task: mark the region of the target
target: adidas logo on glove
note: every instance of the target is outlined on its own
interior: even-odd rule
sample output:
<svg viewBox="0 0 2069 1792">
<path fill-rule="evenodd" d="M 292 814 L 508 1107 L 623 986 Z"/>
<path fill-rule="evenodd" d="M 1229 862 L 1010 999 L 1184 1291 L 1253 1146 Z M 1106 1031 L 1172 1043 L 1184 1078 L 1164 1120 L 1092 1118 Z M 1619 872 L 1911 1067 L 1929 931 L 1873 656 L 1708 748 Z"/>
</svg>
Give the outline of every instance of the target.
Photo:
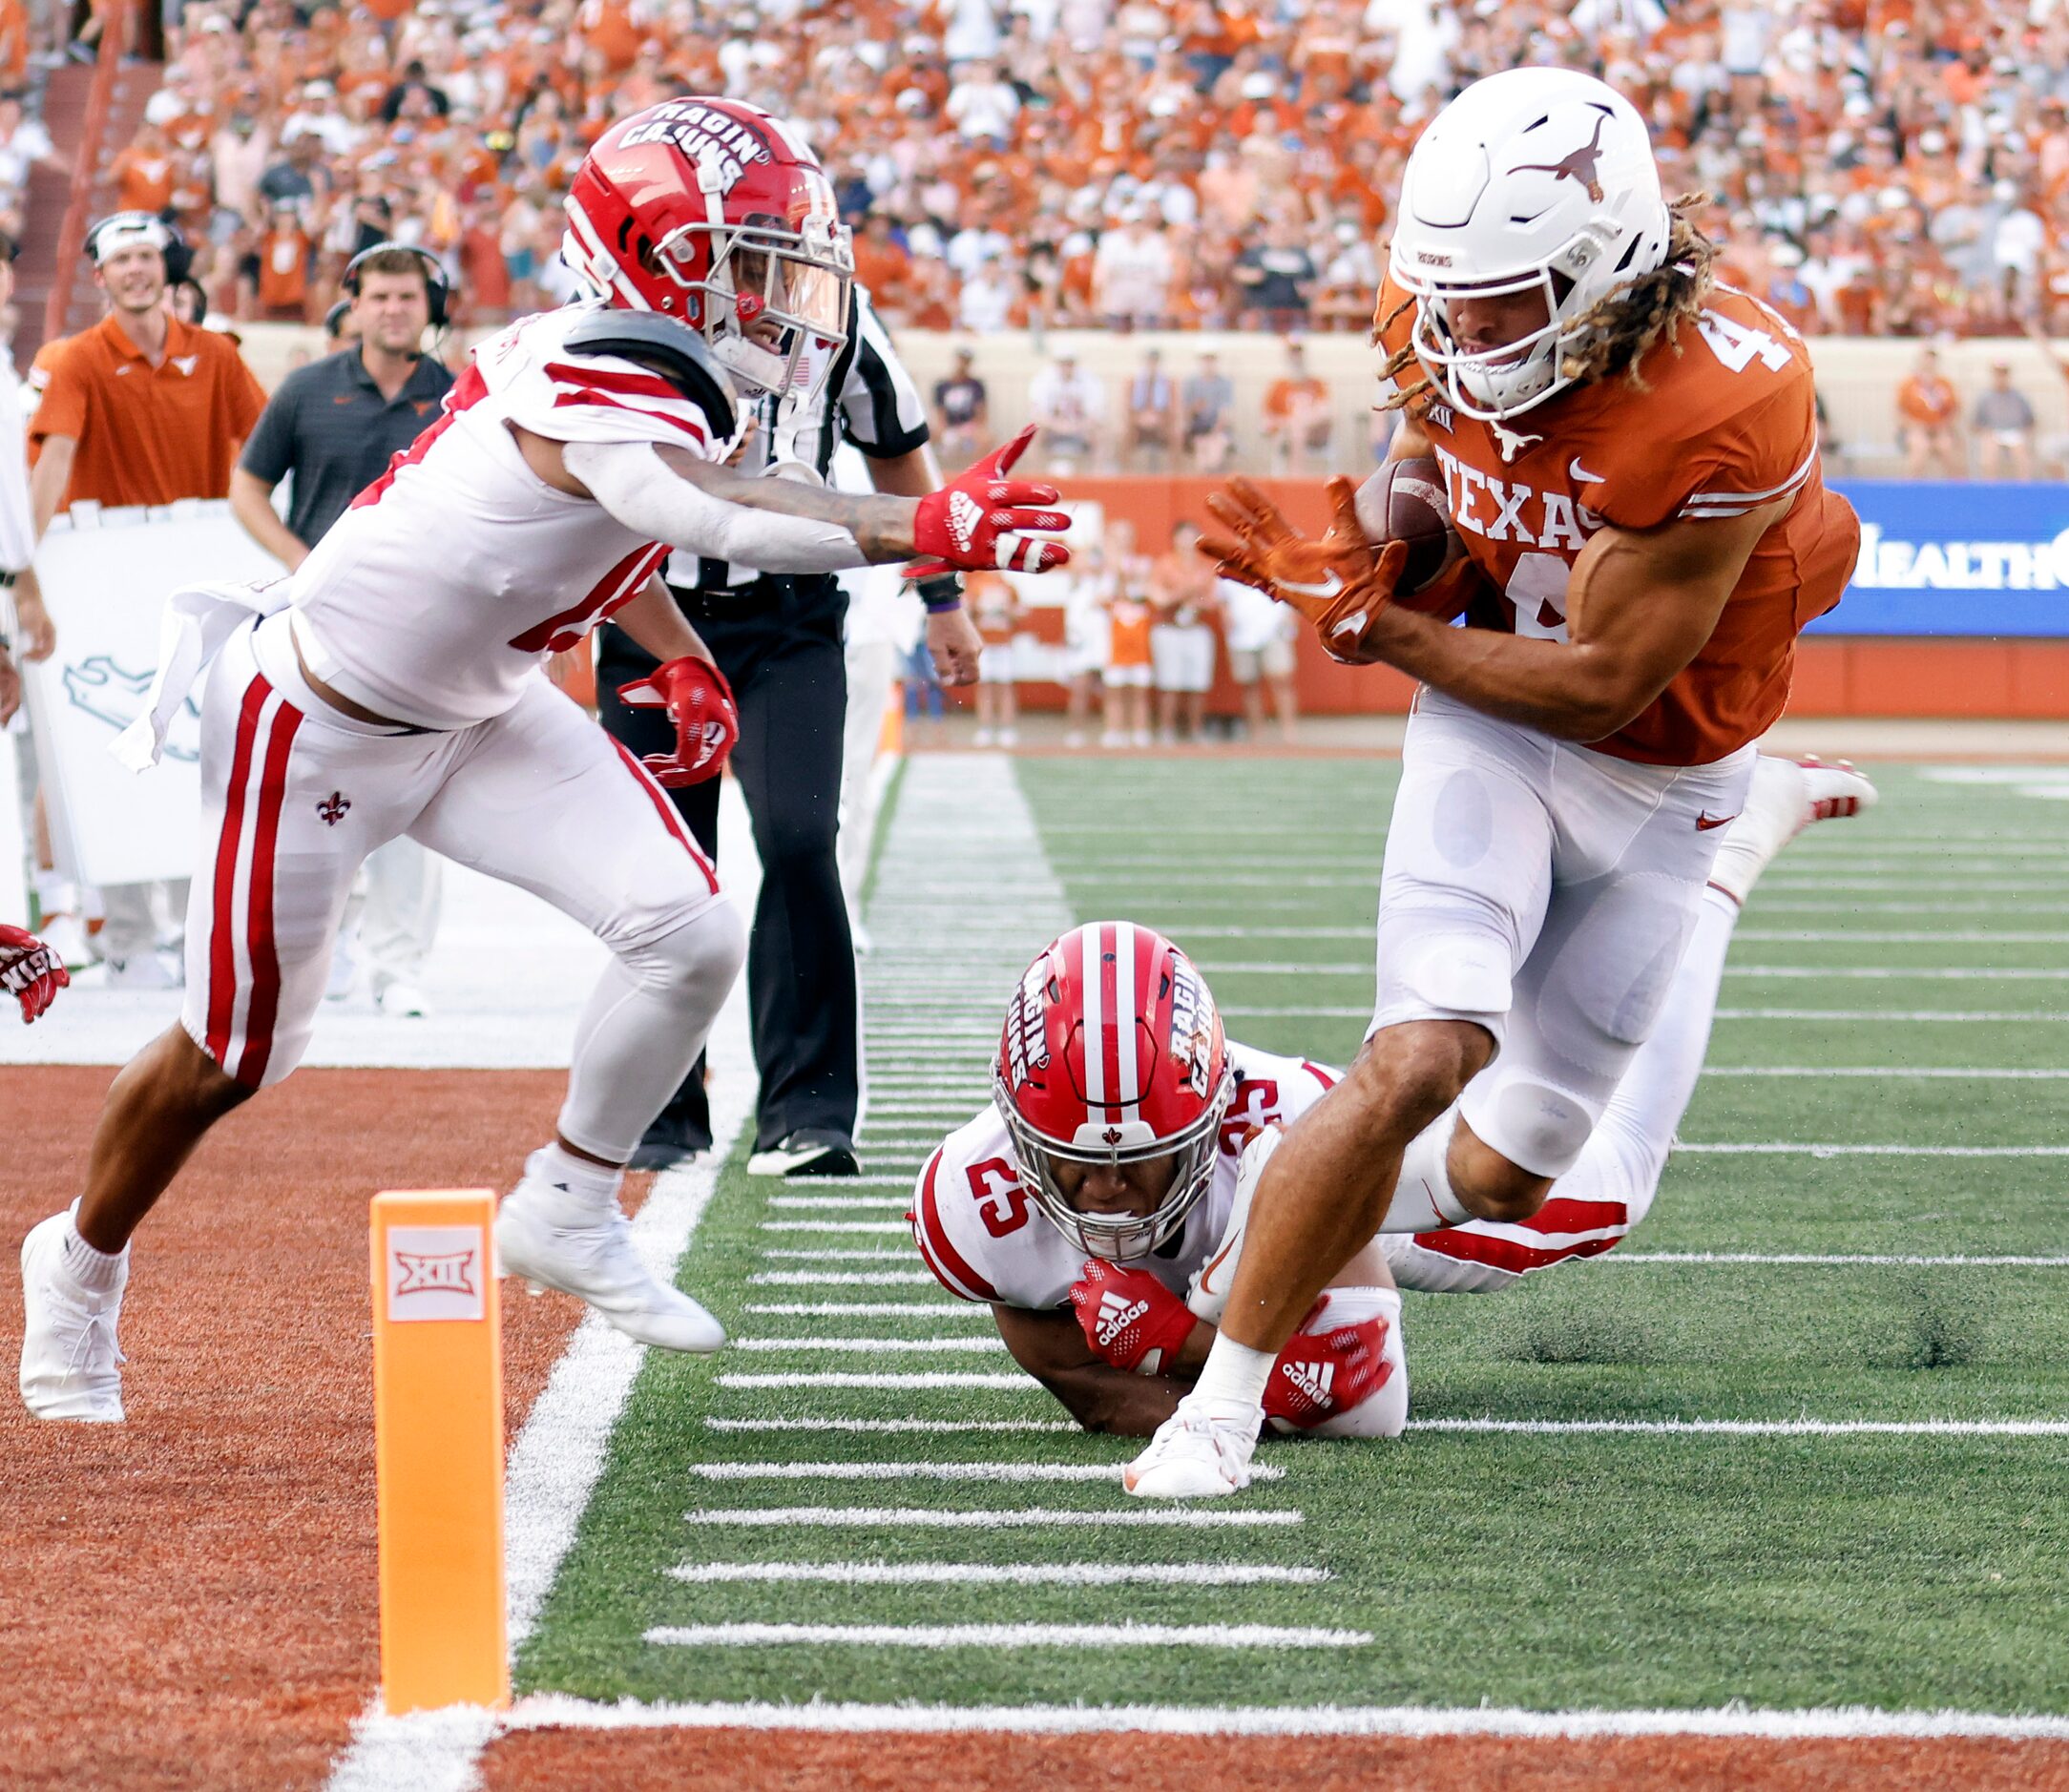
<svg viewBox="0 0 2069 1792">
<path fill-rule="evenodd" d="M 1097 1328 L 1097 1342 L 1102 1348 L 1111 1345 L 1130 1326 L 1145 1316 L 1150 1311 L 1150 1303 L 1145 1300 L 1130 1301 L 1117 1292 L 1109 1290 L 1102 1296 Z"/>
<path fill-rule="evenodd" d="M 984 510 L 966 490 L 955 490 L 951 494 L 947 508 L 947 523 L 959 552 L 968 553 L 972 549 L 977 530 L 983 519 Z"/>
<path fill-rule="evenodd" d="M 1316 1364 L 1290 1362 L 1281 1365 L 1284 1374 L 1297 1391 L 1318 1408 L 1327 1408 L 1330 1404 L 1335 1364 L 1327 1362 Z"/>
</svg>

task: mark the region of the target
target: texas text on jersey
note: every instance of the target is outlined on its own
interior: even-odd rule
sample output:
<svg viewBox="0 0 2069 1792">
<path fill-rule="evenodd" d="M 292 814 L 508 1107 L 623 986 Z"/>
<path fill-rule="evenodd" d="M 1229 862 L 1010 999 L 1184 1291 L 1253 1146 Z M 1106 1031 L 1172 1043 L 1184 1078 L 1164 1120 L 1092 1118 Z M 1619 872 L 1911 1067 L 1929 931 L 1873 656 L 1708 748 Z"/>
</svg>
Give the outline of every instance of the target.
<svg viewBox="0 0 2069 1792">
<path fill-rule="evenodd" d="M 547 654 L 570 650 L 599 621 L 637 594 L 671 549 L 641 537 L 596 502 L 551 488 L 533 473 L 511 430 L 513 425 L 558 442 L 653 443 L 720 461 L 731 450 L 736 426 L 730 392 L 715 382 L 702 403 L 651 368 L 619 357 L 570 349 L 568 337 L 611 311 L 598 301 L 521 319 L 482 348 L 447 398 L 444 414 L 366 490 L 292 576 L 295 636 L 310 671 L 335 690 L 377 714 L 429 729 L 454 730 L 506 712 Z"/>
<path fill-rule="evenodd" d="M 1620 372 L 1563 391 L 1504 425 L 1462 415 L 1440 399 L 1420 402 L 1416 412 L 1446 479 L 1452 514 L 1467 549 L 1500 594 L 1475 603 L 1471 622 L 1524 636 L 1565 640 L 1567 579 L 1587 540 L 1605 525 L 1641 531 L 1676 520 L 1727 519 L 1794 494 L 1794 505 L 1760 539 L 1707 643 L 1645 711 L 1593 750 L 1627 760 L 1668 765 L 1710 764 L 1755 739 L 1777 719 L 1787 699 L 1796 635 L 1839 602 L 1858 547 L 1858 524 L 1850 505 L 1822 486 L 1811 365 L 1794 328 L 1758 300 L 1719 283 L 1691 331 L 1655 344 L 1639 365 L 1641 387 Z M 1410 296 L 1389 279 L 1375 312 L 1388 354 L 1406 346 L 1415 323 Z"/>
</svg>

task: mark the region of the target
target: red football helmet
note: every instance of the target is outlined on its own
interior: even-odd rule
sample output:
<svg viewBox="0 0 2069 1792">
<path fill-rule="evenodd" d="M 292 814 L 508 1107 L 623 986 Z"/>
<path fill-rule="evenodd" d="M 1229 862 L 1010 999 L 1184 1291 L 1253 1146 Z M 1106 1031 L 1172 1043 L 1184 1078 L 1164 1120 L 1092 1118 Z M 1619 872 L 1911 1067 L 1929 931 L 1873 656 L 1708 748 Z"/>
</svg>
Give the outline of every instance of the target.
<svg viewBox="0 0 2069 1792">
<path fill-rule="evenodd" d="M 1184 954 L 1154 930 L 1120 921 L 1078 927 L 1043 948 L 1011 997 L 994 1073 L 994 1100 L 1010 1130 L 1026 1180 L 1045 1216 L 1087 1255 L 1120 1262 L 1146 1255 L 1170 1239 L 1206 1190 L 1216 1162 L 1217 1134 L 1235 1089 L 1223 1031 L 1212 995 Z M 1090 1165 L 1142 1161 L 1168 1156 L 1176 1157 L 1170 1189 L 1155 1211 L 1143 1217 L 1081 1213 L 1065 1198 L 1054 1171 L 1058 1160 Z"/>
<path fill-rule="evenodd" d="M 809 341 L 837 348 L 846 339 L 853 264 L 849 231 L 840 222 L 832 191 L 815 156 L 773 115 L 744 101 L 694 96 L 658 105 L 612 126 L 590 150 L 570 186 L 562 255 L 572 267 L 617 306 L 676 315 L 700 330 L 715 355 L 747 385 L 767 392 L 788 392 Z"/>
</svg>

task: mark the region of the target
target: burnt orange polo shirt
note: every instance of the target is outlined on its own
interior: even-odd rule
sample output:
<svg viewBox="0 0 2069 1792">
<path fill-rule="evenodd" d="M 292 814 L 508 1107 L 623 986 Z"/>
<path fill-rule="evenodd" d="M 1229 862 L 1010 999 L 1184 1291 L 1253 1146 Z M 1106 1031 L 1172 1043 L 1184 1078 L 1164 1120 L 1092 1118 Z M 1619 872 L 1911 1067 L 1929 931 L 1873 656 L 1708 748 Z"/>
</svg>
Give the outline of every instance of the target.
<svg viewBox="0 0 2069 1792">
<path fill-rule="evenodd" d="M 265 395 L 228 337 L 169 318 L 165 357 L 156 368 L 135 346 L 112 311 L 99 324 L 67 340 L 52 358 L 49 378 L 30 429 L 32 451 L 52 436 L 71 437 L 78 444 L 62 509 L 86 499 L 107 506 L 165 505 L 187 497 L 226 498 L 234 456 L 264 407 Z"/>
</svg>

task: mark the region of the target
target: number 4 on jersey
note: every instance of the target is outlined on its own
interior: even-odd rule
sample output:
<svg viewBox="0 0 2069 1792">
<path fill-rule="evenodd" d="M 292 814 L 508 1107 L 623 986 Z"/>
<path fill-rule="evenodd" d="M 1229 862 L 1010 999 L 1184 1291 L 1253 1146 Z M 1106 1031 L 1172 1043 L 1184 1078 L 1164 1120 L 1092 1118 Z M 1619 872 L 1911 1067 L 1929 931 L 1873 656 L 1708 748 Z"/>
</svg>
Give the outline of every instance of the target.
<svg viewBox="0 0 2069 1792">
<path fill-rule="evenodd" d="M 1756 357 L 1766 369 L 1778 371 L 1787 367 L 1791 359 L 1788 347 L 1767 332 L 1737 323 L 1714 310 L 1703 310 L 1696 323 L 1700 335 L 1723 365 L 1731 372 L 1744 372 Z"/>
</svg>

